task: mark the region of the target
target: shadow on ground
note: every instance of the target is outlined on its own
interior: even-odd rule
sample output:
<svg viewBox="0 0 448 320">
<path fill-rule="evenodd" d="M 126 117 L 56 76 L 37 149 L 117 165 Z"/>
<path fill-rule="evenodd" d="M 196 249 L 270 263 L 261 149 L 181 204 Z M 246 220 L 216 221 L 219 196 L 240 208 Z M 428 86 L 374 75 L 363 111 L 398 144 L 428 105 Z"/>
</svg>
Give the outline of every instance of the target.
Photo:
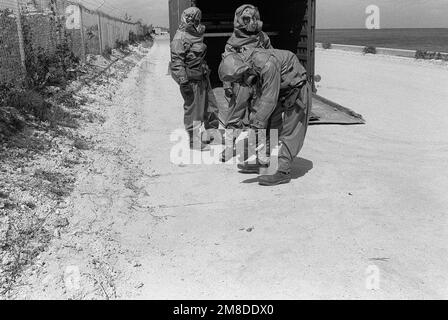
<svg viewBox="0 0 448 320">
<path fill-rule="evenodd" d="M 303 177 L 304 176 L 310 171 L 314 168 L 313 162 L 309 160 L 301 158 L 296 158 L 293 163 L 292 168 L 292 180 L 296 180 Z M 258 177 L 250 179 L 248 179 L 241 182 L 245 184 L 258 183 Z"/>
</svg>

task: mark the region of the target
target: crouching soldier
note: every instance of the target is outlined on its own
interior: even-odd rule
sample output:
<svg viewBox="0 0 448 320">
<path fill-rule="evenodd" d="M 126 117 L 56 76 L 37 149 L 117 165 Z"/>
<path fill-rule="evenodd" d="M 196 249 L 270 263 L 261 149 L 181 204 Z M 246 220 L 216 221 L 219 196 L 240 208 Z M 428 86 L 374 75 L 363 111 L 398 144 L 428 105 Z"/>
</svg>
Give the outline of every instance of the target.
<svg viewBox="0 0 448 320">
<path fill-rule="evenodd" d="M 266 186 L 272 186 L 291 182 L 291 175 L 292 163 L 299 153 L 303 146 L 308 126 L 311 103 L 310 98 L 310 88 L 307 78 L 306 71 L 299 61 L 296 55 L 289 51 L 277 50 L 254 49 L 241 54 L 230 54 L 225 57 L 220 65 L 219 74 L 222 81 L 245 83 L 250 86 L 254 80 L 259 95 L 254 104 L 250 120 L 250 128 L 255 131 L 268 129 L 273 122 L 283 118 L 282 124 L 279 128 L 279 135 L 280 145 L 278 159 L 278 171 L 273 175 L 259 176 L 259 184 Z M 241 167 L 247 172 L 259 173 L 260 165 L 254 165 L 245 164 Z"/>
<path fill-rule="evenodd" d="M 272 49 L 271 41 L 268 35 L 262 31 L 263 24 L 260 18 L 260 12 L 255 6 L 248 4 L 239 7 L 236 11 L 234 21 L 234 32 L 227 42 L 223 57 L 230 53 L 241 53 L 251 48 L 257 48 Z M 243 127 L 243 123 L 248 111 L 248 102 L 251 96 L 251 88 L 244 85 L 239 85 L 238 83 L 224 82 L 225 95 L 230 100 L 226 118 L 222 121 L 227 129 L 239 129 Z"/>
<path fill-rule="evenodd" d="M 202 124 L 207 129 L 218 129 L 219 124 L 217 104 L 211 88 L 209 77 L 210 70 L 206 62 L 206 57 L 207 47 L 204 43 L 204 38 L 205 26 L 201 24 L 202 13 L 198 7 L 190 7 L 183 12 L 179 28 L 171 44 L 171 62 L 170 66 L 172 77 L 180 86 L 180 90 L 184 100 L 184 122 L 185 128 L 189 135 L 191 148 L 198 147 L 202 150 L 206 150 L 207 146 L 204 144 L 200 135 Z M 200 136 L 194 136 L 196 132 Z"/>
</svg>

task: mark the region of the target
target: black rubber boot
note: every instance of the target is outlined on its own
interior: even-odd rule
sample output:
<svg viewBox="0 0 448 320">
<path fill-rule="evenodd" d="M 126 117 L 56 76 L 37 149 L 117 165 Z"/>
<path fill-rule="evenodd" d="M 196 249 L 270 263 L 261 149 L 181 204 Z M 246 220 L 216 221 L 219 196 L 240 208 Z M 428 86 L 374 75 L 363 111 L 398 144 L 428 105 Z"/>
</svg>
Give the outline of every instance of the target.
<svg viewBox="0 0 448 320">
<path fill-rule="evenodd" d="M 243 163 L 245 164 L 240 164 L 237 166 L 240 171 L 239 172 L 243 174 L 259 174 L 260 172 L 261 165 L 259 164 L 253 164 Z"/>
<path fill-rule="evenodd" d="M 291 174 L 289 174 L 278 171 L 277 173 L 273 175 L 269 175 L 261 176 L 259 178 L 259 184 L 263 186 L 273 186 L 290 183 L 291 179 Z"/>
</svg>

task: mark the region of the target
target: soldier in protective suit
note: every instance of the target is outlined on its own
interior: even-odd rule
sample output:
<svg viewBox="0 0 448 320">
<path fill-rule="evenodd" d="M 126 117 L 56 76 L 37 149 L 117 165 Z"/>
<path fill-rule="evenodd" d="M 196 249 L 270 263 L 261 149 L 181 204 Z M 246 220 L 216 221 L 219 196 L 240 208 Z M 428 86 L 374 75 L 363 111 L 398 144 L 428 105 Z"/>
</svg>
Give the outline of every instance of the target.
<svg viewBox="0 0 448 320">
<path fill-rule="evenodd" d="M 260 18 L 259 10 L 253 5 L 247 4 L 239 7 L 236 11 L 234 21 L 234 31 L 227 43 L 223 57 L 232 53 L 241 53 L 251 48 L 257 48 L 272 49 L 272 47 L 269 36 L 262 31 L 263 24 Z M 226 113 L 226 118 L 222 121 L 226 129 L 239 129 L 243 127 L 243 122 L 247 116 L 248 106 L 248 102 L 252 94 L 251 88 L 245 85 L 241 85 L 237 83 L 228 82 L 224 82 L 225 95 L 229 100 L 229 107 Z"/>
<path fill-rule="evenodd" d="M 202 13 L 198 7 L 190 7 L 183 12 L 179 28 L 171 44 L 171 62 L 170 66 L 172 78 L 180 85 L 180 90 L 185 102 L 184 105 L 184 121 L 185 127 L 190 137 L 190 143 L 191 147 L 198 146 L 202 150 L 207 150 L 206 146 L 202 143 L 202 137 L 195 137 L 194 132 L 200 133 L 202 124 L 208 129 L 218 129 L 219 124 L 218 115 L 217 103 L 212 91 L 209 78 L 210 70 L 206 62 L 207 46 L 204 44 L 203 37 L 205 30 L 205 26 L 201 24 Z M 201 140 L 195 144 L 195 139 Z"/>
<path fill-rule="evenodd" d="M 291 182 L 291 175 L 292 163 L 299 153 L 303 146 L 308 126 L 311 103 L 310 98 L 310 86 L 307 80 L 306 71 L 299 61 L 296 55 L 289 51 L 277 50 L 254 49 L 241 54 L 229 54 L 223 60 L 219 69 L 219 76 L 222 81 L 245 83 L 251 86 L 255 80 L 258 96 L 254 104 L 249 126 L 254 130 L 267 129 L 272 122 L 283 119 L 279 131 L 280 146 L 278 160 L 278 171 L 273 175 L 259 176 L 260 185 L 271 186 Z M 251 170 L 256 174 L 259 170 L 259 165 L 251 165 L 245 164 L 244 168 L 247 172 Z"/>
</svg>

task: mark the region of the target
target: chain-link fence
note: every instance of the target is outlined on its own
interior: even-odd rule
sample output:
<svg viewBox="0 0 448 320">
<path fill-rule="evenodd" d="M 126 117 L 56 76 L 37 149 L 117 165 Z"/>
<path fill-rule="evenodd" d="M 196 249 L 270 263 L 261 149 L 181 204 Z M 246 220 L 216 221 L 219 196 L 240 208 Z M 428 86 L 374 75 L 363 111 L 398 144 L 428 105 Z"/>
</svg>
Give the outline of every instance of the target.
<svg viewBox="0 0 448 320">
<path fill-rule="evenodd" d="M 53 56 L 63 46 L 84 62 L 88 54 L 102 54 L 117 46 L 121 42 L 132 40 L 132 38 L 143 34 L 145 28 L 139 23 L 133 23 L 124 18 L 117 18 L 100 10 L 94 9 L 75 1 L 63 0 L 0 0 L 0 83 L 15 83 L 22 82 L 26 74 L 27 62 L 39 55 Z"/>
</svg>

